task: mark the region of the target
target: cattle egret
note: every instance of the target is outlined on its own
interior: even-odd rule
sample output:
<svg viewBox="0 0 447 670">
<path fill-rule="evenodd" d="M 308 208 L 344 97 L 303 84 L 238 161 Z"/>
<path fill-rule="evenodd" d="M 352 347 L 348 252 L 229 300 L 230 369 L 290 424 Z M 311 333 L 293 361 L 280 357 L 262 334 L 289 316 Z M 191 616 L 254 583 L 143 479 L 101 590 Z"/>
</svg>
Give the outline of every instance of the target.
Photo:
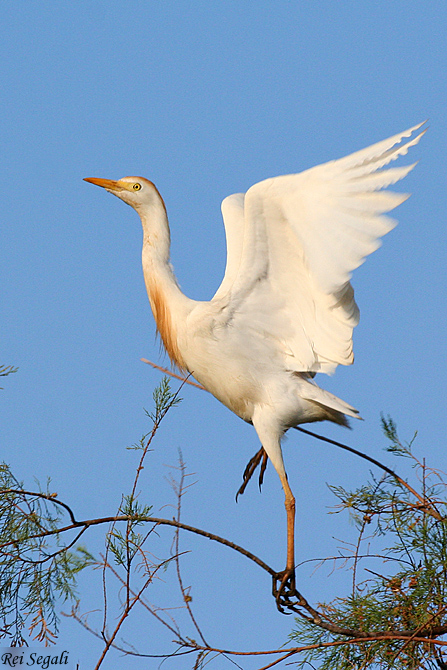
<svg viewBox="0 0 447 670">
<path fill-rule="evenodd" d="M 331 161 L 296 174 L 267 179 L 254 185 L 245 193 L 230 195 L 222 203 L 227 245 L 227 262 L 223 281 L 211 301 L 195 301 L 185 296 L 179 288 L 170 263 L 170 232 L 165 204 L 155 185 L 143 177 L 126 177 L 116 181 L 98 178 L 85 178 L 89 182 L 101 186 L 134 208 L 141 218 L 143 229 L 142 265 L 149 299 L 158 332 L 173 365 L 191 374 L 211 393 L 238 416 L 254 426 L 264 449 L 278 474 L 284 490 L 287 515 L 287 558 L 285 570 L 277 575 L 273 590 L 280 610 L 295 592 L 294 547 L 295 500 L 287 479 L 280 440 L 288 429 L 303 423 L 327 420 L 347 426 L 347 417 L 360 418 L 357 409 L 318 386 L 312 381 L 317 372 L 332 373 L 338 365 L 353 364 L 352 332 L 360 317 L 350 280 L 351 274 L 380 244 L 379 239 L 393 228 L 397 222 L 383 215 L 405 201 L 408 195 L 381 190 L 406 176 L 415 165 L 382 169 L 417 143 L 425 131 L 417 132 L 424 124 L 419 124 L 408 130 L 341 159 Z"/>
</svg>

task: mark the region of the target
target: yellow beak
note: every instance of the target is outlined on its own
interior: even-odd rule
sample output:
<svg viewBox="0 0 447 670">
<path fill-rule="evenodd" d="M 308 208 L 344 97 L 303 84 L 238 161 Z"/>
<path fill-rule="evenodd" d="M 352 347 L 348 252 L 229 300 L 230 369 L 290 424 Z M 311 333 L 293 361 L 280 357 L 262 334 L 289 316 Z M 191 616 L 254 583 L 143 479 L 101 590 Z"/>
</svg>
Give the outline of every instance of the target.
<svg viewBox="0 0 447 670">
<path fill-rule="evenodd" d="M 120 186 L 119 186 L 117 181 L 99 178 L 84 178 L 84 181 L 91 183 L 110 190 L 120 190 Z"/>
</svg>

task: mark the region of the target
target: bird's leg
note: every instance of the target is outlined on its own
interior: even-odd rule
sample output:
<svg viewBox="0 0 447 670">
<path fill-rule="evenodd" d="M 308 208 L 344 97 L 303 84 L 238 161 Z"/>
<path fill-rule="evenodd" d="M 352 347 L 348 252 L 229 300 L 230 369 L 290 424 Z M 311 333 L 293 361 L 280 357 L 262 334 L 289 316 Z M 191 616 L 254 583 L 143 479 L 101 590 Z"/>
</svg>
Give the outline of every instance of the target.
<svg viewBox="0 0 447 670">
<path fill-rule="evenodd" d="M 295 499 L 288 482 L 283 460 L 281 446 L 281 439 L 284 433 L 284 427 L 278 420 L 274 408 L 264 405 L 255 406 L 252 421 L 265 450 L 280 478 L 285 496 L 285 505 L 287 516 L 287 557 L 285 570 L 273 576 L 273 592 L 279 612 L 284 612 L 284 608 L 291 608 L 294 604 L 291 599 L 296 596 L 295 577 L 294 535 L 295 519 Z"/>
<path fill-rule="evenodd" d="M 287 558 L 285 570 L 275 575 L 273 579 L 273 594 L 276 600 L 278 610 L 284 614 L 284 608 L 291 604 L 290 598 L 296 595 L 295 568 L 294 536 L 295 534 L 295 500 L 287 479 L 286 475 L 280 476 L 285 495 L 285 505 L 287 516 Z"/>
<path fill-rule="evenodd" d="M 261 489 L 268 460 L 268 456 L 263 447 L 251 458 L 246 467 L 243 474 L 243 482 L 236 494 L 236 502 L 239 495 L 243 494 L 245 490 L 247 485 L 255 471 L 262 459 L 261 467 L 259 477 L 259 488 Z"/>
</svg>

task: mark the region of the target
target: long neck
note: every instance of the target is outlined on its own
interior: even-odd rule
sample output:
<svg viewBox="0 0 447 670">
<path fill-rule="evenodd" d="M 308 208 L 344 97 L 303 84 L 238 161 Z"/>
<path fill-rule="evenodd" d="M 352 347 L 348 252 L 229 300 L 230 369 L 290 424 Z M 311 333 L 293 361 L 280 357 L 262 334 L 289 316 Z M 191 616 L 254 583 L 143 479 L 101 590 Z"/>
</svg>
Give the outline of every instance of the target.
<svg viewBox="0 0 447 670">
<path fill-rule="evenodd" d="M 168 220 L 163 201 L 160 196 L 160 201 L 154 203 L 143 212 L 139 211 L 143 226 L 143 244 L 142 257 L 143 271 L 148 295 L 158 332 L 172 363 L 180 369 L 187 369 L 183 354 L 186 338 L 185 325 L 187 316 L 195 304 L 181 292 L 170 264 L 170 237 Z"/>
</svg>

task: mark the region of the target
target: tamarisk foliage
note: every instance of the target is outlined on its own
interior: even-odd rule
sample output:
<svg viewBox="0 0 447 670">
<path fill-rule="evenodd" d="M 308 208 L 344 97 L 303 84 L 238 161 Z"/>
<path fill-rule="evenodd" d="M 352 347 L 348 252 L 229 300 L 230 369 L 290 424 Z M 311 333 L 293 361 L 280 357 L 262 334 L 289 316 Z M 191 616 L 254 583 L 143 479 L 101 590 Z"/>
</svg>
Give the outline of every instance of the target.
<svg viewBox="0 0 447 670">
<path fill-rule="evenodd" d="M 445 496 L 446 484 L 441 473 L 429 468 L 412 454 L 411 445 L 403 445 L 400 441 L 393 420 L 382 418 L 383 430 L 390 443 L 386 451 L 407 458 L 417 474 L 422 490 L 419 499 L 402 483 L 388 474 L 380 479 L 374 478 L 352 492 L 336 486 L 330 487 L 339 502 L 337 511 L 347 511 L 358 530 L 358 540 L 349 559 L 353 576 L 351 593 L 319 607 L 319 611 L 324 627 L 300 616 L 290 640 L 301 645 L 316 646 L 304 653 L 298 667 L 311 663 L 324 670 L 362 668 L 417 670 L 421 668 L 447 668 L 439 648 L 431 642 L 447 633 L 447 502 Z M 344 644 L 347 636 L 339 633 L 350 631 L 355 643 Z"/>
<path fill-rule="evenodd" d="M 65 507 L 48 488 L 34 492 L 25 490 L 22 483 L 15 478 L 7 465 L 3 463 L 0 468 L 0 639 L 8 639 L 12 647 L 26 643 L 22 633 L 26 626 L 37 641 L 48 643 L 54 641 L 57 635 L 59 619 L 56 613 L 57 602 L 75 599 L 76 574 L 94 561 L 86 549 L 80 546 L 73 549 L 79 538 L 79 533 L 70 542 L 61 528 Z"/>
<path fill-rule="evenodd" d="M 0 377 L 5 377 L 9 375 L 10 374 L 17 372 L 18 368 L 15 367 L 10 365 L 8 366 L 4 365 L 0 365 Z"/>
</svg>

